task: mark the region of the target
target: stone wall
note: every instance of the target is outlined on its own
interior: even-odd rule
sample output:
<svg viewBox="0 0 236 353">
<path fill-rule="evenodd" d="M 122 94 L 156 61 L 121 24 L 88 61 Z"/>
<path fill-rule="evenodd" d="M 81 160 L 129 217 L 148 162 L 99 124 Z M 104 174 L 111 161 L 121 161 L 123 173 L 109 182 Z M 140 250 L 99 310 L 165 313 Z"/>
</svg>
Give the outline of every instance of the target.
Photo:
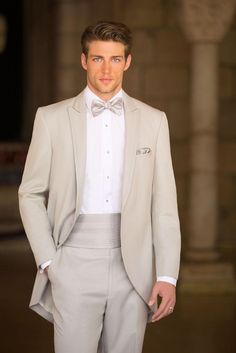
<svg viewBox="0 0 236 353">
<path fill-rule="evenodd" d="M 220 203 L 220 216 L 219 237 L 220 245 L 228 247 L 236 246 L 236 44 L 236 15 L 234 22 L 226 36 L 223 40 L 220 47 L 220 101 L 219 124 L 219 181 Z"/>
</svg>

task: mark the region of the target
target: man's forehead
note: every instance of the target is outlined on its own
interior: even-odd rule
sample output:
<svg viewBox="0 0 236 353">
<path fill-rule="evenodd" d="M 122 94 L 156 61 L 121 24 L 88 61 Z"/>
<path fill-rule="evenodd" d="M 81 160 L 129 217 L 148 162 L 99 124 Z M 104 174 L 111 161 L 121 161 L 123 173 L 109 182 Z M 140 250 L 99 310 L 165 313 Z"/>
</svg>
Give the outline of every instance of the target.
<svg viewBox="0 0 236 353">
<path fill-rule="evenodd" d="M 125 52 L 125 46 L 123 43 L 111 41 L 93 41 L 89 43 L 88 47 L 88 51 L 89 55 L 102 56 L 108 55 L 111 56 L 124 56 Z"/>
</svg>

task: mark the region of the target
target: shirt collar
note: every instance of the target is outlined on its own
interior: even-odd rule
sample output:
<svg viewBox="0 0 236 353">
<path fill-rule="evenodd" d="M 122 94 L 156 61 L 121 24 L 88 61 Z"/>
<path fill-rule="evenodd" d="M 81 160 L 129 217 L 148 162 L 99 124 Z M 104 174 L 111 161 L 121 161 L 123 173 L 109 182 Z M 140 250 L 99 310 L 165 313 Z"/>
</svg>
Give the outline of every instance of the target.
<svg viewBox="0 0 236 353">
<path fill-rule="evenodd" d="M 84 91 L 85 96 L 85 100 L 87 108 L 91 111 L 91 105 L 93 100 L 98 100 L 102 101 L 101 97 L 100 99 L 95 93 L 94 94 L 91 90 L 87 85 Z M 109 102 L 113 100 L 114 98 L 123 97 L 123 91 L 121 88 L 120 91 L 114 96 L 109 100 Z"/>
</svg>

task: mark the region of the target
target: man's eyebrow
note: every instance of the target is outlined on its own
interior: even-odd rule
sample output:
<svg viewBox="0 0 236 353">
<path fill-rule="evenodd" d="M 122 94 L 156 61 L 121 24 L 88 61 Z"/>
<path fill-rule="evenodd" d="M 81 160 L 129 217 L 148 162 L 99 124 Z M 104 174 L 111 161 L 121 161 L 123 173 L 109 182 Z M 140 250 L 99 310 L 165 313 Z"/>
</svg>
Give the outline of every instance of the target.
<svg viewBox="0 0 236 353">
<path fill-rule="evenodd" d="M 112 55 L 114 56 L 110 56 L 113 58 L 124 58 L 124 55 Z M 103 58 L 103 56 L 101 55 L 91 54 L 91 57 Z"/>
</svg>

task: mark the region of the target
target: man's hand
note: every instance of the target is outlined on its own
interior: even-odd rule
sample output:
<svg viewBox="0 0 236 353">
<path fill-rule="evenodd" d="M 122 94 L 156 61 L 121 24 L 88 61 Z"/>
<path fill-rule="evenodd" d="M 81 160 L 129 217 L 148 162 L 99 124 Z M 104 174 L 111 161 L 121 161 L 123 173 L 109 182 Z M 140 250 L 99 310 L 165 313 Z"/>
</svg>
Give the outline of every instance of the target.
<svg viewBox="0 0 236 353">
<path fill-rule="evenodd" d="M 157 301 L 157 296 L 161 297 L 161 302 L 157 310 L 153 316 L 152 317 L 152 322 L 155 322 L 172 313 L 174 309 L 176 301 L 176 290 L 175 286 L 167 282 L 165 282 L 159 281 L 161 282 L 156 282 L 153 287 L 151 296 L 148 305 L 151 306 Z"/>
</svg>

